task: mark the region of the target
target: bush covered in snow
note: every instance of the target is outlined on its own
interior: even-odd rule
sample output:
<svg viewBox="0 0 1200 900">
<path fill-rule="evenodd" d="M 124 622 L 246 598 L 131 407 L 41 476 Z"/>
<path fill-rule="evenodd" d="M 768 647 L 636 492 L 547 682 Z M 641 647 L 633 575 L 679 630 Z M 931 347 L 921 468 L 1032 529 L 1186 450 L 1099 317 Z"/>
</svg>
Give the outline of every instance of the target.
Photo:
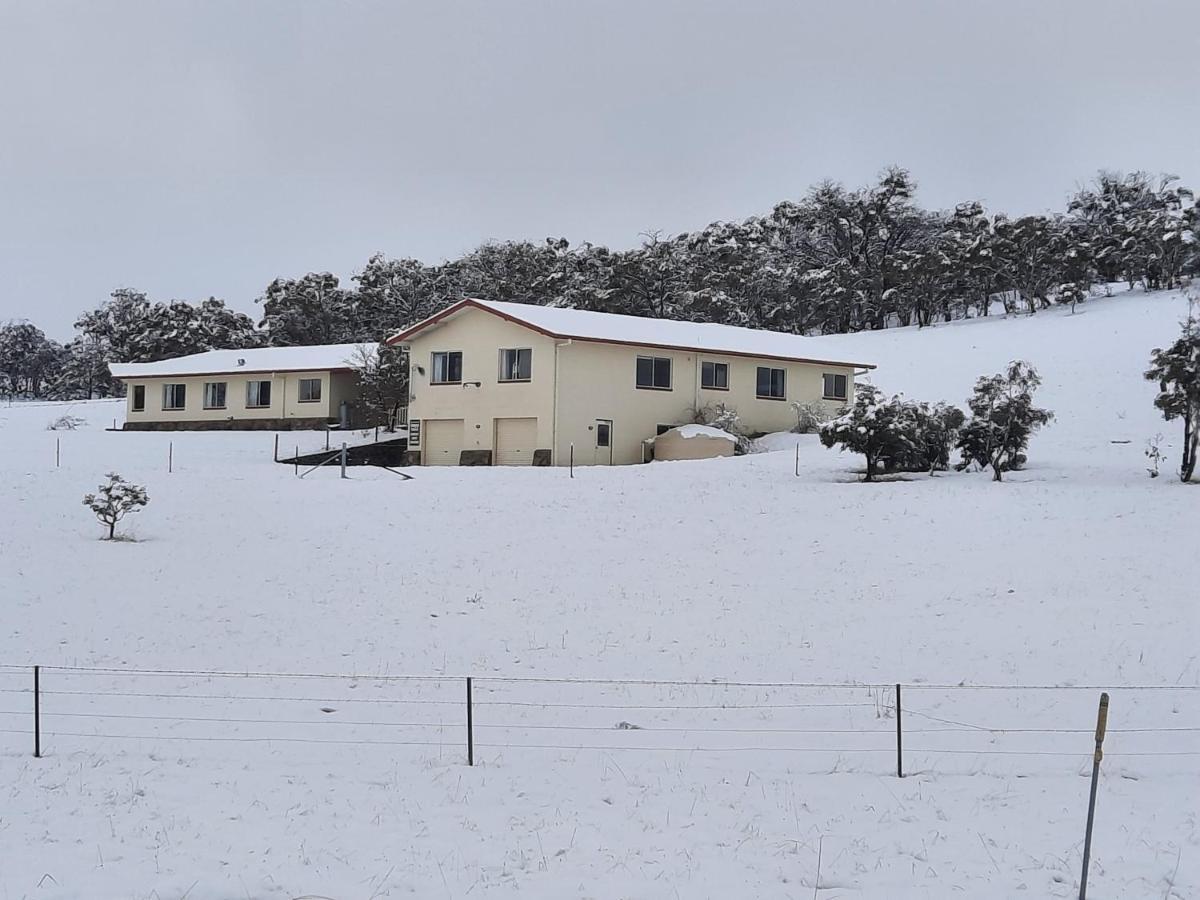
<svg viewBox="0 0 1200 900">
<path fill-rule="evenodd" d="M 793 428 L 794 433 L 803 434 L 816 433 L 825 422 L 830 420 L 823 402 L 817 401 L 798 401 L 791 404 L 797 418 L 797 425 Z"/>
<path fill-rule="evenodd" d="M 905 401 L 895 398 L 900 407 L 898 420 L 906 438 L 906 449 L 896 456 L 884 460 L 885 471 L 931 472 L 948 470 L 950 466 L 950 455 L 956 444 L 966 417 L 960 408 L 940 402 L 932 405 L 925 402 Z"/>
<path fill-rule="evenodd" d="M 753 447 L 753 442 L 742 426 L 739 415 L 736 409 L 723 403 L 715 403 L 706 405 L 693 410 L 693 424 L 710 426 L 731 435 L 736 441 L 735 455 L 741 455 L 751 452 Z"/>
<path fill-rule="evenodd" d="M 974 463 L 983 468 L 991 467 L 994 481 L 1001 481 L 1003 472 L 1021 468 L 1026 461 L 1025 451 L 1033 432 L 1053 419 L 1053 412 L 1033 406 L 1033 393 L 1042 381 L 1033 366 L 1025 361 L 1012 361 L 1003 373 L 979 378 L 969 404 L 973 416 L 961 430 L 958 443 L 963 455 L 959 468 L 966 468 Z"/>
<path fill-rule="evenodd" d="M 843 450 L 861 454 L 866 458 L 865 481 L 872 481 L 883 460 L 902 457 L 913 452 L 913 441 L 904 426 L 904 403 L 898 395 L 887 399 L 875 385 L 861 384 L 856 387 L 854 401 L 843 415 L 821 426 L 819 436 L 823 445 L 829 448 L 839 444 Z"/>
<path fill-rule="evenodd" d="M 128 482 L 117 473 L 107 473 L 107 482 L 98 488 L 98 493 L 84 495 L 83 504 L 91 509 L 102 524 L 108 527 L 108 533 L 104 540 L 115 540 L 115 526 L 127 513 L 136 512 L 149 503 L 149 498 L 145 488 Z"/>
<path fill-rule="evenodd" d="M 64 430 L 76 430 L 86 422 L 83 418 L 67 414 L 56 418 L 47 425 L 47 430 L 55 431 Z"/>
</svg>

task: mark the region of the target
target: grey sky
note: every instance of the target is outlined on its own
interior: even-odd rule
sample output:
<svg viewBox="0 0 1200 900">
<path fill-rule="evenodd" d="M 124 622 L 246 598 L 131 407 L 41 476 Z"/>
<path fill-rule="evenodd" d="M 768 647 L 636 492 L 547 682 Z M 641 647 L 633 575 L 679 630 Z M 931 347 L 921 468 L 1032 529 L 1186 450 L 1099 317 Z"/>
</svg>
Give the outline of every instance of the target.
<svg viewBox="0 0 1200 900">
<path fill-rule="evenodd" d="M 1101 167 L 1175 172 L 1200 189 L 1200 4 L 1192 0 L 1018 0 L 923 2 L 522 2 L 426 3 L 281 0 L 82 2 L 0 0 L 0 318 L 30 318 L 59 340 L 69 336 L 72 319 L 120 285 L 141 288 L 155 299 L 219 297 L 257 316 L 253 300 L 273 277 L 326 269 L 348 278 L 375 250 L 437 262 L 489 239 L 563 237 L 627 247 L 650 228 L 674 232 L 766 211 L 826 176 L 859 185 L 891 162 L 909 167 L 919 179 L 921 202 L 939 208 L 970 197 L 1015 213 L 1061 208 L 1072 187 Z"/>
</svg>

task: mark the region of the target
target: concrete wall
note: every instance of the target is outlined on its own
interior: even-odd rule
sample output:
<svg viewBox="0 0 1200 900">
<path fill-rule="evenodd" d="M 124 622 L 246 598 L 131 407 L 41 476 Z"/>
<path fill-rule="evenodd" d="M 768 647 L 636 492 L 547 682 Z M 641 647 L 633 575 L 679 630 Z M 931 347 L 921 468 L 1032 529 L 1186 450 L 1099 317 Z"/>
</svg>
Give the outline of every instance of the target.
<svg viewBox="0 0 1200 900">
<path fill-rule="evenodd" d="M 656 438 L 653 453 L 654 459 L 667 461 L 707 459 L 734 456 L 736 447 L 735 442 L 724 438 L 701 435 L 685 438 L 676 430 L 671 430 Z"/>
<path fill-rule="evenodd" d="M 495 419 L 511 417 L 537 417 L 537 447 L 549 449 L 553 444 L 556 341 L 479 309 L 467 309 L 437 327 L 415 337 L 410 344 L 410 379 L 409 420 L 464 419 L 464 450 L 471 451 L 494 450 Z M 499 351 L 503 349 L 531 348 L 531 379 L 527 382 L 500 382 Z M 430 384 L 433 352 L 458 351 L 462 353 L 462 382 L 458 384 Z M 413 443 L 411 450 L 422 449 L 422 444 Z"/>
<path fill-rule="evenodd" d="M 215 423 L 232 420 L 303 419 L 337 420 L 339 401 L 346 399 L 353 403 L 358 398 L 354 373 L 315 372 L 213 374 L 200 376 L 170 376 L 125 380 L 127 391 L 127 422 L 134 426 L 155 423 L 194 422 Z M 259 380 L 271 381 L 271 405 L 263 408 L 246 408 L 247 382 Z M 204 409 L 204 385 L 209 382 L 224 382 L 226 386 L 226 405 L 224 409 Z M 178 410 L 163 410 L 163 385 L 176 383 L 186 385 L 185 407 Z M 316 377 L 321 380 L 321 399 L 316 402 L 299 402 L 299 380 Z M 133 409 L 134 387 L 142 384 L 146 387 L 145 409 L 139 412 Z"/>
</svg>

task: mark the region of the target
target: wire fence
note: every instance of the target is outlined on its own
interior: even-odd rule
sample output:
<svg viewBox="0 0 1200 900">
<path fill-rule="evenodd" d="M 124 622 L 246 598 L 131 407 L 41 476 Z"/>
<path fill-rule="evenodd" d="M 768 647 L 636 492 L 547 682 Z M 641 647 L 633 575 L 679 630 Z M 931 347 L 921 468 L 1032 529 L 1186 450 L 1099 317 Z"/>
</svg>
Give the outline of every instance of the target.
<svg viewBox="0 0 1200 900">
<path fill-rule="evenodd" d="M 585 753 L 698 757 L 756 753 L 795 770 L 909 775 L 923 772 L 1040 774 L 1083 771 L 1091 765 L 1097 694 L 1104 689 L 1112 696 L 1105 759 L 1166 773 L 1195 772 L 1200 763 L 1200 686 L 1107 686 L 794 683 L 381 675 L 100 668 L 0 666 L 0 751 L 47 755 L 120 746 L 154 752 L 155 745 L 259 744 L 277 751 L 290 745 L 320 744 L 400 748 L 444 760 L 502 765 L 522 756 L 561 757 L 567 763 Z"/>
</svg>

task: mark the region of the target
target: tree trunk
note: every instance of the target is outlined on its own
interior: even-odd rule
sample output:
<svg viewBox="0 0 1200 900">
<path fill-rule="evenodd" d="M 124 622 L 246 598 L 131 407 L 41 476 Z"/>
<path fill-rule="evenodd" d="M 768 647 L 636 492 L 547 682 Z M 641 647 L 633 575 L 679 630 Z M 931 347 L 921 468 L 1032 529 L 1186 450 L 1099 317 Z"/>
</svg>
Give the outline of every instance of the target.
<svg viewBox="0 0 1200 900">
<path fill-rule="evenodd" d="M 1180 477 L 1182 482 L 1186 483 L 1190 481 L 1195 470 L 1198 445 L 1200 441 L 1200 427 L 1195 427 L 1193 423 L 1193 417 L 1190 411 L 1184 413 L 1184 427 L 1185 435 L 1183 445 L 1183 452 L 1180 471 Z"/>
<path fill-rule="evenodd" d="M 114 539 L 115 531 L 115 526 L 116 522 L 114 521 L 109 523 L 109 528 L 108 539 L 110 540 Z"/>
<path fill-rule="evenodd" d="M 866 458 L 866 472 L 864 480 L 866 482 L 870 482 L 874 480 L 874 473 L 876 461 L 873 456 L 865 454 Z"/>
</svg>

